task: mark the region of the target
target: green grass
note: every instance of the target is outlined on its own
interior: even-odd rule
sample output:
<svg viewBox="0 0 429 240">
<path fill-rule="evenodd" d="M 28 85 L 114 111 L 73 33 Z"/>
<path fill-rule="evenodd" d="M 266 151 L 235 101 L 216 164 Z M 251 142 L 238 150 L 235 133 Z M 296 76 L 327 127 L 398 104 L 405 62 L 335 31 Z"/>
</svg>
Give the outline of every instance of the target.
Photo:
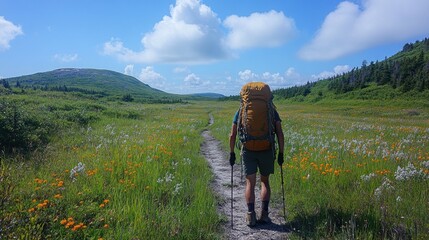
<svg viewBox="0 0 429 240">
<path fill-rule="evenodd" d="M 341 101 L 341 102 L 314 105 L 283 102 L 277 102 L 277 107 L 283 121 L 282 125 L 286 140 L 284 168 L 288 225 L 293 231 L 292 237 L 317 239 L 322 238 L 358 238 L 362 239 L 375 238 L 404 238 L 423 239 L 429 236 L 429 218 L 427 214 L 429 207 L 429 141 L 428 137 L 429 125 L 429 110 L 420 106 L 412 106 L 408 103 L 398 106 L 381 103 L 374 105 L 374 102 Z M 228 136 L 230 129 L 233 115 L 240 103 L 227 103 L 224 107 L 213 113 L 216 120 L 212 131 L 223 143 L 224 148 L 228 149 Z M 273 200 L 281 204 L 281 193 L 279 171 L 276 165 L 276 173 L 273 177 Z M 407 179 L 400 179 L 400 171 Z"/>
<path fill-rule="evenodd" d="M 217 200 L 209 187 L 213 177 L 204 158 L 200 155 L 201 131 L 207 127 L 209 112 L 214 116 L 214 123 L 210 128 L 213 135 L 222 142 L 224 149 L 228 152 L 228 137 L 233 116 L 239 105 L 238 101 L 224 101 L 192 102 L 188 104 L 148 104 L 96 101 L 71 94 L 36 92 L 31 95 L 6 95 L 0 101 L 22 103 L 18 107 L 41 116 L 55 127 L 55 134 L 49 137 L 49 144 L 36 148 L 33 152 L 13 155 L 4 153 L 0 157 L 1 205 L 0 238 L 89 239 L 219 239 L 224 217 L 217 214 Z M 400 238 L 424 239 L 429 237 L 428 213 L 429 205 L 429 138 L 429 108 L 408 102 L 391 105 L 387 102 L 332 100 L 316 104 L 281 102 L 275 101 L 281 117 L 286 140 L 284 172 L 286 194 L 287 224 L 292 231 L 291 239 Z M 276 172 L 272 179 L 272 206 L 281 206 L 280 170 L 276 164 Z M 74 174 L 70 173 L 80 163 L 85 164 L 85 170 Z"/>
<path fill-rule="evenodd" d="M 221 218 L 216 211 L 216 202 L 213 194 L 207 186 L 213 177 L 204 158 L 200 155 L 198 150 L 202 141 L 201 132 L 208 122 L 208 110 L 195 104 L 153 105 L 111 103 L 103 105 L 105 109 L 95 114 L 98 120 L 86 126 L 78 125 L 62 129 L 62 133 L 55 137 L 42 154 L 35 153 L 30 156 L 20 155 L 27 160 L 1 156 L 2 195 L 1 238 L 23 238 L 21 237 L 56 239 L 133 239 L 137 238 L 152 239 L 172 238 L 183 239 L 215 239 L 219 237 Z M 80 163 L 84 164 L 84 171 L 79 171 L 73 175 L 71 171 Z M 59 100 L 54 104 L 60 109 L 69 104 L 66 100 Z M 47 103 L 34 100 L 33 107 L 39 107 Z M 82 103 L 76 102 L 72 109 L 82 107 Z"/>
</svg>

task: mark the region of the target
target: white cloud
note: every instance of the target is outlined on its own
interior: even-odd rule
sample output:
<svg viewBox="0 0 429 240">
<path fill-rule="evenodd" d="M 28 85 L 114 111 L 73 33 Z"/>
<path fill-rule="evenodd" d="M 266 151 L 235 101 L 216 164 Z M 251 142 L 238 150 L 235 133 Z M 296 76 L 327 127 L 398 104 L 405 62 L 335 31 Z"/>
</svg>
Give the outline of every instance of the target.
<svg viewBox="0 0 429 240">
<path fill-rule="evenodd" d="M 351 69 L 352 68 L 348 65 L 337 65 L 339 66 L 335 66 L 333 71 L 324 71 L 316 75 L 312 75 L 312 78 L 317 80 L 324 79 L 331 77 L 333 77 L 337 75 L 341 75 L 343 73 L 349 72 Z"/>
<path fill-rule="evenodd" d="M 226 39 L 227 44 L 233 49 L 240 49 L 256 47 L 274 47 L 282 45 L 284 43 L 294 35 L 296 30 L 294 21 L 291 19 L 286 17 L 283 13 L 272 10 L 272 11 L 265 13 L 254 13 L 247 17 L 241 17 L 234 15 L 225 18 L 224 25 L 231 30 Z"/>
<path fill-rule="evenodd" d="M 249 82 L 259 81 L 267 83 L 273 89 L 281 87 L 288 87 L 296 85 L 300 85 L 308 80 L 303 78 L 298 72 L 296 72 L 294 68 L 288 68 L 285 73 L 281 74 L 282 73 L 276 73 L 266 72 L 259 74 L 255 73 L 248 69 L 239 72 L 238 75 L 237 83 L 242 84 Z"/>
<path fill-rule="evenodd" d="M 195 74 L 193 72 L 185 77 L 184 82 L 186 86 L 190 86 L 194 87 L 198 86 L 207 85 L 211 83 L 209 81 L 205 81 L 201 80 L 202 79 Z"/>
<path fill-rule="evenodd" d="M 165 84 L 165 79 L 162 75 L 155 71 L 154 71 L 153 67 L 149 66 L 145 67 L 147 68 L 142 68 L 141 72 L 138 78 L 141 81 L 145 83 L 150 85 L 151 87 L 160 88 L 164 88 Z"/>
<path fill-rule="evenodd" d="M 332 12 L 325 18 L 324 22 L 313 40 L 299 52 L 300 57 L 307 60 L 328 60 L 333 59 L 365 49 L 386 43 L 405 40 L 412 37 L 421 36 L 429 34 L 429 24 L 427 24 L 427 11 L 429 8 L 429 1 L 425 0 L 364 0 L 362 6 L 359 6 L 354 3 L 347 1 L 342 2 L 338 5 L 336 10 Z"/>
<path fill-rule="evenodd" d="M 104 53 L 108 55 L 113 55 L 124 61 L 145 63 L 154 62 L 187 63 L 205 63 L 224 58 L 229 56 L 229 52 L 223 43 L 220 21 L 212 10 L 208 6 L 201 4 L 199 0 L 177 0 L 175 6 L 170 6 L 170 16 L 164 16 L 162 20 L 153 26 L 153 31 L 145 34 L 141 41 L 145 49 L 140 52 L 135 52 L 123 46 L 122 42 L 114 39 L 104 44 Z"/>
<path fill-rule="evenodd" d="M 131 76 L 133 76 L 134 72 L 134 65 L 130 64 L 131 65 L 127 65 L 124 70 L 124 74 Z"/>
<path fill-rule="evenodd" d="M 251 71 L 252 70 L 247 69 L 243 71 L 241 71 L 238 73 L 239 77 L 239 81 L 244 82 L 258 81 L 259 76 Z"/>
<path fill-rule="evenodd" d="M 78 58 L 78 54 L 55 54 L 54 57 L 55 60 L 62 62 L 73 62 L 77 60 Z"/>
<path fill-rule="evenodd" d="M 185 73 L 189 72 L 188 68 L 186 67 L 178 67 L 174 68 L 173 72 L 176 73 Z"/>
<path fill-rule="evenodd" d="M 21 28 L 21 26 L 17 26 L 12 23 L 13 22 L 8 21 L 2 16 L 0 16 L 0 50 L 10 49 L 10 41 L 11 41 L 17 36 L 23 34 L 23 32 Z"/>
</svg>

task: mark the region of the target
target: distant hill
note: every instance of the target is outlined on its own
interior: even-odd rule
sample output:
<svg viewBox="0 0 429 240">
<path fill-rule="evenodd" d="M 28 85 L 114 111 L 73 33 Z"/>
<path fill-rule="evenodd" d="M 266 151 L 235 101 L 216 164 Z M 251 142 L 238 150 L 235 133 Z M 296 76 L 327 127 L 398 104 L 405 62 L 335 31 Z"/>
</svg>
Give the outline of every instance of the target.
<svg viewBox="0 0 429 240">
<path fill-rule="evenodd" d="M 108 70 L 69 68 L 65 68 L 46 72 L 37 73 L 29 75 L 4 79 L 11 86 L 23 88 L 30 88 L 51 91 L 84 92 L 83 93 L 105 96 L 113 96 L 120 97 L 126 95 L 133 98 L 142 99 L 177 98 L 180 96 L 171 94 L 152 88 L 146 84 L 131 76 Z"/>
<path fill-rule="evenodd" d="M 354 68 L 349 72 L 329 78 L 320 80 L 316 82 L 309 82 L 305 85 L 292 87 L 273 91 L 276 97 L 282 99 L 287 99 L 299 101 L 309 101 L 313 102 L 325 99 L 363 99 L 380 100 L 403 99 L 413 100 L 417 99 L 429 101 L 429 38 L 412 44 L 408 43 L 404 45 L 403 49 L 396 54 L 382 61 L 371 62 L 363 61 L 361 68 Z"/>
<path fill-rule="evenodd" d="M 226 97 L 224 95 L 216 93 L 197 93 L 195 94 L 191 94 L 191 96 L 206 98 L 215 99 Z"/>
</svg>

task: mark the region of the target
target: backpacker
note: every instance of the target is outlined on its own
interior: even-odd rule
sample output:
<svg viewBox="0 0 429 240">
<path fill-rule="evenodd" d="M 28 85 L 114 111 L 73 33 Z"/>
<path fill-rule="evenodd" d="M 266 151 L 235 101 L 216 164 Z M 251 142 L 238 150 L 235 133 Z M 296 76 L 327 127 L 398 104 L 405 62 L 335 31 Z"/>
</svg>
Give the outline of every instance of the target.
<svg viewBox="0 0 429 240">
<path fill-rule="evenodd" d="M 238 117 L 238 131 L 240 140 L 246 149 L 252 151 L 261 151 L 270 149 L 274 143 L 274 106 L 272 101 L 273 96 L 268 85 L 262 82 L 252 82 L 244 85 L 241 90 L 240 94 L 241 98 L 241 103 Z"/>
</svg>

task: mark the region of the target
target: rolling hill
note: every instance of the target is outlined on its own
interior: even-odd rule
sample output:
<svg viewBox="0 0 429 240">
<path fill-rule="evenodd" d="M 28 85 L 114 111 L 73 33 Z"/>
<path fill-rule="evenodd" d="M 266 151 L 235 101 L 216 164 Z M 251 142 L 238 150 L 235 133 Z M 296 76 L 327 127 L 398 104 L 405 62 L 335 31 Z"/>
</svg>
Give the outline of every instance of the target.
<svg viewBox="0 0 429 240">
<path fill-rule="evenodd" d="M 300 101 L 315 102 L 323 100 L 337 100 L 341 99 L 356 100 L 405 100 L 410 101 L 421 100 L 425 102 L 429 102 L 429 38 L 422 40 L 412 44 L 408 43 L 404 45 L 403 49 L 394 55 L 382 61 L 370 62 L 363 60 L 361 67 L 353 69 L 346 73 L 314 82 L 309 82 L 305 85 L 275 90 L 274 95 L 280 99 L 287 99 L 293 101 Z"/>
<path fill-rule="evenodd" d="M 177 95 L 171 94 L 152 88 L 148 85 L 131 76 L 108 70 L 90 69 L 65 68 L 51 71 L 32 74 L 23 76 L 4 79 L 6 81 L 12 86 L 15 86 L 23 88 L 29 88 L 46 90 L 59 91 L 80 92 L 105 96 L 120 97 L 126 95 L 130 95 L 134 98 L 141 99 L 178 98 L 181 96 Z"/>
</svg>

